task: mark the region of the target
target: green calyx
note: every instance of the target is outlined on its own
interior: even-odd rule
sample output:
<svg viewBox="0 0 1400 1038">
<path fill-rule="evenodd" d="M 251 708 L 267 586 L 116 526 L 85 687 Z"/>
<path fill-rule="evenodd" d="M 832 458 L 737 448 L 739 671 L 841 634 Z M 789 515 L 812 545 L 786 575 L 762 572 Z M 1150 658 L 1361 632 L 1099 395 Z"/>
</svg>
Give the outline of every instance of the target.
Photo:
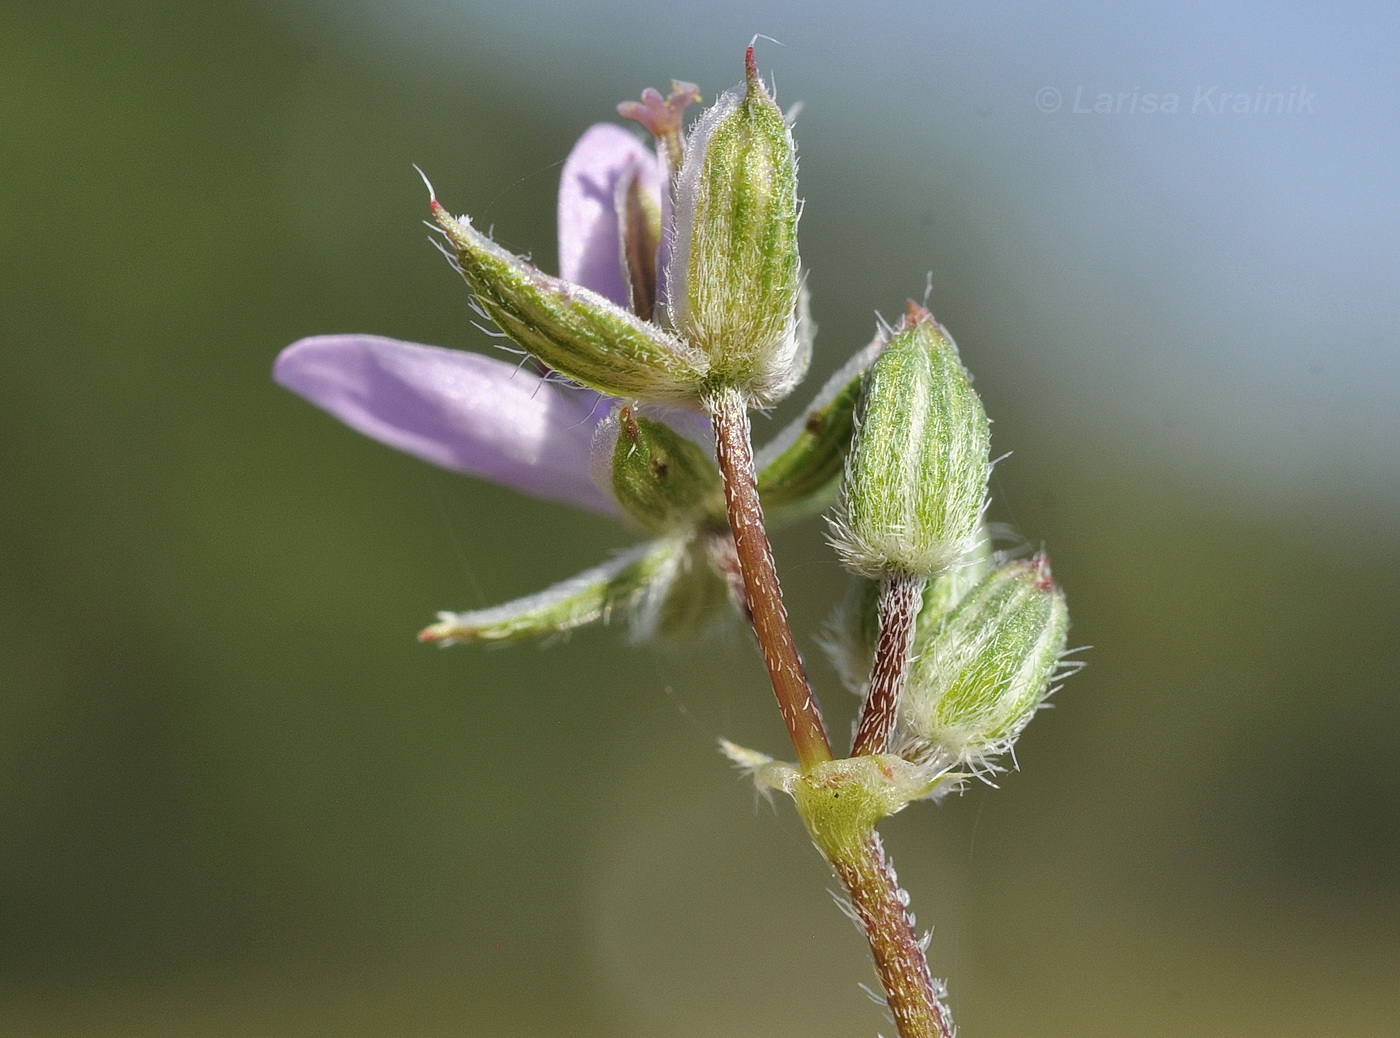
<svg viewBox="0 0 1400 1038">
<path fill-rule="evenodd" d="M 458 267 L 485 313 L 513 340 L 548 367 L 589 388 L 615 396 L 662 403 L 695 404 L 705 382 L 709 362 L 675 336 L 591 291 L 546 274 L 476 231 L 467 218 L 456 219 L 434 200 L 432 214 L 450 243 Z"/>
<path fill-rule="evenodd" d="M 1069 617 L 1063 593 L 1051 578 L 1048 560 L 1043 556 L 1009 563 L 986 575 L 942 621 L 916 634 L 913 659 L 897 722 L 915 757 L 979 767 L 1009 748 L 1044 700 L 1066 644 Z"/>
<path fill-rule="evenodd" d="M 679 334 L 709 359 L 707 381 L 712 390 L 736 386 L 758 403 L 769 404 L 789 392 L 804 371 L 807 357 L 796 330 L 800 277 L 796 230 L 800 208 L 796 192 L 796 154 L 788 125 L 758 75 L 750 52 L 746 82 L 724 94 L 702 117 L 687 143 L 686 159 L 677 184 L 676 211 L 677 236 L 668 280 L 675 295 L 669 306 L 671 319 Z"/>
</svg>

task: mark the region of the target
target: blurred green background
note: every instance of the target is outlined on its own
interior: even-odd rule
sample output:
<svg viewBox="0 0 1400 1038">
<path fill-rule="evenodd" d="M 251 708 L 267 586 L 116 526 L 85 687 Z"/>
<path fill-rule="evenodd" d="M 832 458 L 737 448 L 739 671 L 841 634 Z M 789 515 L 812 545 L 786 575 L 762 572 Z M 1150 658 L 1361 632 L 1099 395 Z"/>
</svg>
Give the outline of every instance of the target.
<svg viewBox="0 0 1400 1038">
<path fill-rule="evenodd" d="M 803 227 L 823 377 L 929 280 L 931 307 L 956 335 L 996 423 L 995 516 L 1052 553 L 1088 663 L 1019 743 L 1021 772 L 887 823 L 888 841 L 966 1036 L 1396 1036 L 1400 969 L 1400 344 L 1396 330 L 1397 15 L 1376 5 L 885 4 L 858 14 L 834 3 L 497 5 L 434 3 L 17 3 L 0 7 L 0 1035 L 28 1036 L 867 1035 L 887 1026 L 856 985 L 871 978 L 860 941 L 823 892 L 832 883 L 787 806 L 770 812 L 713 751 L 720 735 L 782 755 L 785 743 L 756 655 L 741 634 L 667 652 L 626 648 L 618 631 L 588 631 L 552 648 L 426 650 L 412 636 L 440 608 L 469 608 L 538 589 L 630 542 L 613 524 L 434 470 L 358 437 L 269 382 L 276 350 L 304 334 L 358 330 L 485 351 L 463 287 L 426 241 L 420 163 L 446 201 L 551 268 L 557 167 L 579 131 L 646 86 L 694 78 L 709 97 L 740 79 L 741 48 L 756 31 L 783 104 L 801 100 Z M 836 731 L 853 713 L 812 640 L 842 581 L 813 521 L 776 538 L 792 609 Z M 1220 93 L 1295 92 L 1296 112 L 1215 113 Z M 1142 94 L 1181 92 L 1177 114 L 1145 113 Z"/>
</svg>

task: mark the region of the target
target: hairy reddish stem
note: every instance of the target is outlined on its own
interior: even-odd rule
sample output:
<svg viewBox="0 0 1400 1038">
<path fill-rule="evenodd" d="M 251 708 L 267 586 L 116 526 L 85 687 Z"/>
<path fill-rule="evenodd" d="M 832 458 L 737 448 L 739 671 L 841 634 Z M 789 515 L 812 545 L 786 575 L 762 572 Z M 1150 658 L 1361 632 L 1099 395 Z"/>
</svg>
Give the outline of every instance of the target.
<svg viewBox="0 0 1400 1038">
<path fill-rule="evenodd" d="M 789 624 L 766 530 L 757 487 L 746 402 L 736 391 L 722 392 L 708 402 L 735 550 L 753 626 L 768 669 L 774 693 L 803 772 L 833 757 L 819 706 L 798 653 Z M 953 1038 L 951 1019 L 940 1001 L 896 878 L 886 862 L 878 835 L 872 832 L 861 841 L 826 850 L 828 860 L 849 895 L 856 917 L 867 937 L 875 965 L 901 1038 Z M 880 661 L 887 658 L 889 675 L 872 680 L 872 695 L 879 682 L 881 701 L 892 704 L 872 723 L 870 739 L 886 743 L 894 715 L 894 704 L 903 676 L 924 581 L 896 579 L 888 582 L 882 603 L 882 631 L 875 672 L 882 675 Z"/>
<path fill-rule="evenodd" d="M 887 751 L 908 667 L 915 626 L 926 581 L 923 577 L 906 574 L 892 574 L 883 579 L 879 609 L 880 631 L 872 668 L 870 686 L 862 707 L 852 751 L 853 756 L 883 753 Z"/>
<path fill-rule="evenodd" d="M 746 402 L 736 390 L 719 391 L 708 403 L 715 436 L 717 463 L 723 479 L 728 515 L 753 625 L 780 710 L 802 770 L 832 759 L 831 747 L 819 707 L 793 638 L 765 527 L 757 487 Z"/>
<path fill-rule="evenodd" d="M 927 965 L 926 955 L 915 931 L 895 875 L 886 861 L 878 835 L 872 832 L 862 843 L 829 855 L 829 860 L 850 897 L 855 914 L 868 939 L 874 963 L 901 1038 L 954 1038 L 950 1013 L 940 1000 Z"/>
</svg>

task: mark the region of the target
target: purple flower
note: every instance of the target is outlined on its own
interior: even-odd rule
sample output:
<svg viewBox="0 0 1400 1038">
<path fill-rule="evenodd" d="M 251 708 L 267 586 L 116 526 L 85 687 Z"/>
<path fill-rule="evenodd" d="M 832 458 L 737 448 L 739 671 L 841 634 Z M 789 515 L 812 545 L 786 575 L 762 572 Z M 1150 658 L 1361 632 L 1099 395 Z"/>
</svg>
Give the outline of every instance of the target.
<svg viewBox="0 0 1400 1038">
<path fill-rule="evenodd" d="M 621 306 L 632 308 L 626 237 L 623 232 L 628 224 L 628 204 L 634 200 L 633 191 L 641 192 L 639 200 L 660 210 L 662 170 L 655 154 L 622 126 L 602 122 L 589 128 L 574 146 L 563 167 L 558 200 L 559 270 L 563 279 L 589 288 Z M 638 315 L 650 319 L 650 313 Z"/>
<path fill-rule="evenodd" d="M 590 460 L 595 426 L 609 414 L 613 401 L 599 394 L 541 376 L 513 362 L 462 351 L 419 345 L 363 333 L 305 338 L 283 350 L 273 367 L 275 380 L 362 433 L 435 465 L 498 482 L 538 497 L 570 503 L 603 514 L 617 515 L 616 502 L 594 482 Z M 631 134 L 617 125 L 597 124 L 583 134 L 563 166 L 558 207 L 561 276 L 624 307 L 631 306 L 624 246 L 625 206 L 638 190 L 659 210 L 661 171 L 656 156 Z"/>
</svg>

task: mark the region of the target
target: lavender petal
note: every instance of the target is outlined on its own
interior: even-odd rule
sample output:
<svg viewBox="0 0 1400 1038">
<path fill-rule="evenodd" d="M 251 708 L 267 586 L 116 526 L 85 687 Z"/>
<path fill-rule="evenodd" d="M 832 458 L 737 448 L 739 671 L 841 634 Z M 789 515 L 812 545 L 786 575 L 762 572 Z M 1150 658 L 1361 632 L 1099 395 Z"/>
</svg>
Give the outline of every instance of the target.
<svg viewBox="0 0 1400 1038">
<path fill-rule="evenodd" d="M 275 380 L 365 435 L 441 467 L 494 481 L 534 496 L 565 502 L 606 515 L 617 515 L 616 504 L 591 480 L 590 459 L 593 428 L 609 410 L 595 393 L 548 382 L 532 372 L 503 361 L 473 353 L 414 344 L 371 335 L 351 334 L 307 337 L 282 350 L 274 366 Z"/>
</svg>

